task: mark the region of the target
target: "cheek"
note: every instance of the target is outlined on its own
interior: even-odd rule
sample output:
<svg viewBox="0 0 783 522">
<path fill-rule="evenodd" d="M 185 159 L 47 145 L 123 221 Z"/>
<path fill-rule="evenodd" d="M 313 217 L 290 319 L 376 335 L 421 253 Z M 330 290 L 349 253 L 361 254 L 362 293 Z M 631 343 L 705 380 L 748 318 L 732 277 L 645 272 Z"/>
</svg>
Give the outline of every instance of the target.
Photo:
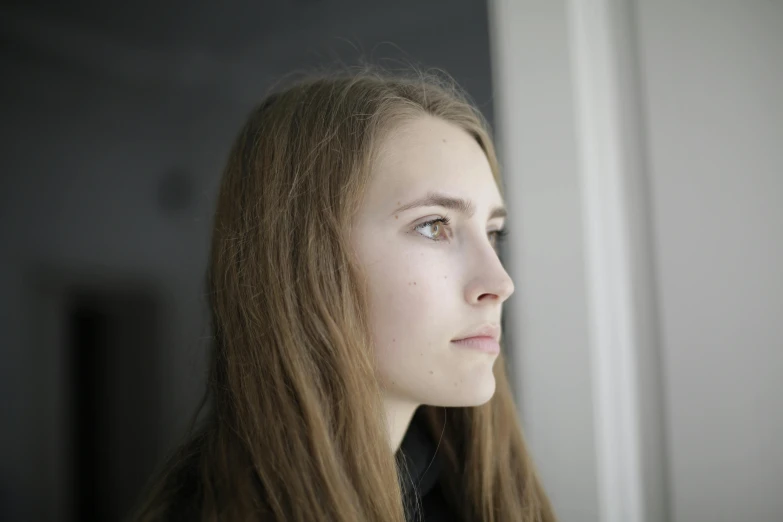
<svg viewBox="0 0 783 522">
<path fill-rule="evenodd" d="M 380 355 L 391 360 L 395 358 L 415 356 L 429 345 L 442 344 L 444 337 L 447 341 L 461 325 L 453 323 L 459 320 L 454 312 L 461 295 L 457 287 L 460 259 L 447 259 L 448 251 L 412 238 L 394 234 L 389 235 L 375 231 L 364 231 L 359 236 L 358 252 L 368 279 L 372 333 L 376 348 Z"/>
<path fill-rule="evenodd" d="M 395 380 L 403 374 L 413 371 L 420 372 L 423 366 L 431 365 L 430 360 L 439 358 L 442 351 L 448 348 L 448 341 L 459 326 L 454 324 L 456 320 L 452 311 L 457 293 L 453 285 L 455 276 L 433 267 L 431 263 L 421 262 L 422 256 L 417 252 L 412 255 L 394 254 L 375 264 L 370 275 L 371 300 L 372 306 L 371 321 L 373 337 L 380 371 L 386 380 Z"/>
<path fill-rule="evenodd" d="M 458 262 L 442 263 L 417 251 L 409 255 L 398 250 L 378 257 L 368 266 L 371 306 L 371 323 L 379 381 L 386 392 L 417 403 L 450 406 L 478 405 L 489 399 L 494 391 L 491 359 L 483 355 L 455 352 L 449 341 L 465 325 L 460 322 L 464 316 L 462 297 L 458 283 Z"/>
<path fill-rule="evenodd" d="M 374 332 L 382 345 L 399 344 L 399 340 L 418 337 L 425 341 L 435 331 L 448 327 L 448 311 L 453 307 L 456 293 L 453 286 L 454 276 L 444 272 L 443 268 L 427 262 L 421 254 L 406 255 L 399 253 L 376 263 L 370 276 L 371 301 L 373 305 L 373 316 Z"/>
</svg>

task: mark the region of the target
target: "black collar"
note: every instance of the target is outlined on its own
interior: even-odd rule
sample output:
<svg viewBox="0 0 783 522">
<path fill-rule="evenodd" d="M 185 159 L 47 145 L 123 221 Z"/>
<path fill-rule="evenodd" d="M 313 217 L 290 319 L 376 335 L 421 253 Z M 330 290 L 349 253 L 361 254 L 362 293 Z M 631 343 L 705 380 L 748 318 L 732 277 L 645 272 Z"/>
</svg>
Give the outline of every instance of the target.
<svg viewBox="0 0 783 522">
<path fill-rule="evenodd" d="M 407 465 L 407 475 L 404 467 L 398 465 L 405 495 L 410 496 L 415 492 L 420 498 L 424 497 L 437 483 L 441 469 L 440 459 L 437 455 L 437 441 L 433 440 L 428 431 L 425 424 L 422 410 L 420 407 L 414 415 L 396 456 L 399 463 L 403 458 Z"/>
</svg>

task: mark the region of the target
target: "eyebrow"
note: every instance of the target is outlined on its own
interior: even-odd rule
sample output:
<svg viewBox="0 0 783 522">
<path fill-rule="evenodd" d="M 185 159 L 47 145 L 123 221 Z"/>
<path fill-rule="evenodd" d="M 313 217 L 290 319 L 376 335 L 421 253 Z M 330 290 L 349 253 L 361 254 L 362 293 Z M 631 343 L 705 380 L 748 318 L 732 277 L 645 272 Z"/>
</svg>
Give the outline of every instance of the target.
<svg viewBox="0 0 783 522">
<path fill-rule="evenodd" d="M 468 217 L 472 217 L 475 212 L 475 206 L 470 200 L 449 196 L 445 194 L 436 192 L 428 192 L 424 197 L 417 199 L 398 208 L 392 215 L 404 211 L 419 207 L 434 206 L 438 206 L 457 211 Z M 492 209 L 488 219 L 499 218 L 504 218 L 508 215 L 506 208 L 502 206 L 497 206 Z"/>
</svg>

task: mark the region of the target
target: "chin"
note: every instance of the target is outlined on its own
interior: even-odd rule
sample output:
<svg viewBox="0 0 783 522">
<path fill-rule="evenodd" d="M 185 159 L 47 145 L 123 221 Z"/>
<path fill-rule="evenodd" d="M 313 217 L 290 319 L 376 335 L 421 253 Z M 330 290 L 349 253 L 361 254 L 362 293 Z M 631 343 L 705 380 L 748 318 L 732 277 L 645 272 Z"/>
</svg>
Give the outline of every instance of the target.
<svg viewBox="0 0 783 522">
<path fill-rule="evenodd" d="M 493 385 L 491 391 L 480 394 L 477 394 L 468 401 L 460 405 L 464 407 L 479 406 L 483 405 L 490 401 L 494 395 L 495 389 Z"/>
<path fill-rule="evenodd" d="M 455 389 L 445 390 L 435 396 L 430 397 L 429 401 L 423 402 L 433 406 L 446 407 L 472 407 L 484 405 L 491 400 L 494 395 L 496 387 L 494 377 L 485 382 L 468 384 L 466 383 L 461 387 Z"/>
</svg>

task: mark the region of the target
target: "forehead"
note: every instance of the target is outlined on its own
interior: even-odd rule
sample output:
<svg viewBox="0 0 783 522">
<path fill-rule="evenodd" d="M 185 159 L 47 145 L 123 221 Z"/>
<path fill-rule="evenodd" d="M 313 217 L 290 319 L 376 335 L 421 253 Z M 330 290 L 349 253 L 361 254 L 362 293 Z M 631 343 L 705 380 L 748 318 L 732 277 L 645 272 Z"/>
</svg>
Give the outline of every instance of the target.
<svg viewBox="0 0 783 522">
<path fill-rule="evenodd" d="M 367 197 L 372 206 L 388 206 L 419 196 L 428 191 L 443 191 L 455 196 L 472 199 L 478 205 L 494 206 L 503 203 L 489 163 L 482 149 L 474 138 L 456 125 L 431 116 L 422 116 L 397 127 L 388 134 L 381 144 L 372 171 L 372 177 Z"/>
</svg>

